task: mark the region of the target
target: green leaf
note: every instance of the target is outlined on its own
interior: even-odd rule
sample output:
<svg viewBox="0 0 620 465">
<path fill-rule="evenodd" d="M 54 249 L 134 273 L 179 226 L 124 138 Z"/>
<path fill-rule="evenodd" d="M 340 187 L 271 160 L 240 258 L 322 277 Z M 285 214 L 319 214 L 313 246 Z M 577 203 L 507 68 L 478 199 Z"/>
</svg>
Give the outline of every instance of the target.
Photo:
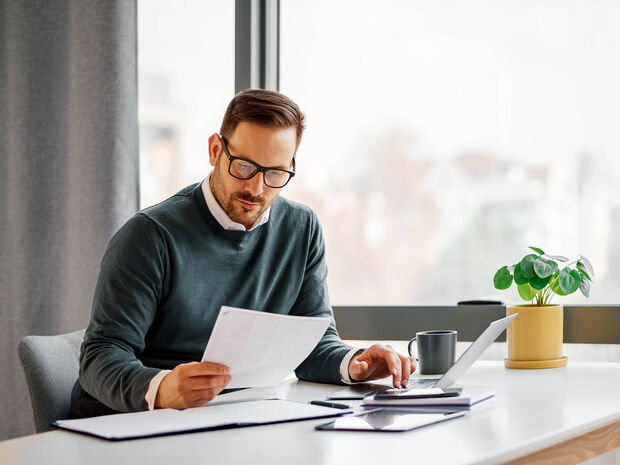
<svg viewBox="0 0 620 465">
<path fill-rule="evenodd" d="M 528 280 L 531 287 L 538 290 L 542 290 L 550 282 L 551 278 L 551 276 L 547 276 L 546 278 L 542 278 L 538 276 L 534 276 L 534 277 Z"/>
<path fill-rule="evenodd" d="M 514 280 L 517 285 L 522 285 L 528 283 L 528 280 L 523 274 L 520 267 L 520 263 L 515 266 L 514 273 Z"/>
<path fill-rule="evenodd" d="M 560 280 L 554 280 L 550 287 L 552 291 L 558 295 L 563 296 L 568 295 L 560 288 L 559 281 Z"/>
<path fill-rule="evenodd" d="M 583 279 L 580 284 L 579 288 L 581 292 L 585 297 L 589 297 L 590 291 L 590 281 L 585 279 Z"/>
<path fill-rule="evenodd" d="M 565 257 L 566 256 L 552 255 L 545 255 L 548 257 L 554 260 L 565 262 L 569 261 L 569 258 Z"/>
<path fill-rule="evenodd" d="M 520 263 L 521 273 L 522 271 L 523 275 L 529 279 L 535 276 L 535 273 L 533 267 L 533 262 L 539 257 L 534 254 L 529 254 L 524 257 Z"/>
<path fill-rule="evenodd" d="M 557 263 L 551 260 L 543 258 L 539 258 L 534 261 L 533 266 L 536 275 L 541 278 L 546 278 L 552 275 L 558 267 Z"/>
<path fill-rule="evenodd" d="M 528 284 L 526 283 L 527 284 L 518 285 L 518 292 L 519 294 L 524 300 L 529 301 L 533 299 L 537 292 Z"/>
<path fill-rule="evenodd" d="M 593 268 L 590 261 L 584 256 L 580 254 L 579 254 L 583 263 L 584 264 L 586 269 L 590 275 L 590 276 L 594 277 L 595 275 Z"/>
<path fill-rule="evenodd" d="M 507 266 L 503 266 L 503 267 L 499 269 L 496 273 L 494 277 L 494 285 L 496 289 L 503 290 L 509 288 L 513 280 L 512 276 L 508 270 Z"/>
<path fill-rule="evenodd" d="M 581 276 L 578 271 L 574 270 L 570 270 L 565 268 L 560 271 L 559 278 L 559 283 L 560 287 L 567 295 L 572 293 L 576 291 L 579 287 L 581 282 Z"/>
<path fill-rule="evenodd" d="M 531 246 L 529 246 L 529 248 L 541 255 L 543 255 L 545 254 L 543 250 L 539 248 Z"/>
<path fill-rule="evenodd" d="M 584 268 L 579 267 L 579 265 L 577 265 L 577 271 L 584 277 L 588 280 L 592 281 L 591 277 L 588 274 Z"/>
</svg>

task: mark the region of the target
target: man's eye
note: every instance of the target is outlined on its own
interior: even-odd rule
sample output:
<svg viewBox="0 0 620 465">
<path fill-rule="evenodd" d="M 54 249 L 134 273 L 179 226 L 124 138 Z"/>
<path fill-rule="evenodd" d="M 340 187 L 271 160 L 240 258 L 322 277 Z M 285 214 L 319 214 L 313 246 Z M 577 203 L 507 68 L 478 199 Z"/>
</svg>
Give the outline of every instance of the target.
<svg viewBox="0 0 620 465">
<path fill-rule="evenodd" d="M 240 165 L 240 171 L 248 173 L 251 173 L 255 169 L 254 165 L 245 162 L 241 162 Z"/>
<path fill-rule="evenodd" d="M 235 174 L 240 177 L 248 177 L 252 175 L 256 171 L 256 167 L 251 163 L 240 160 L 236 159 L 238 160 L 234 160 L 232 167 Z"/>
</svg>

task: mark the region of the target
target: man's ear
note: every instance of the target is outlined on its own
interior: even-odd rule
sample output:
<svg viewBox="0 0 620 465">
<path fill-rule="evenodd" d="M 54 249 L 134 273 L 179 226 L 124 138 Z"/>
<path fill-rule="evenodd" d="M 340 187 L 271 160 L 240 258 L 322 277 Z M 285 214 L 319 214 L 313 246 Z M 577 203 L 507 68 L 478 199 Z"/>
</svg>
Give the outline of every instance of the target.
<svg viewBox="0 0 620 465">
<path fill-rule="evenodd" d="M 220 138 L 218 134 L 215 133 L 210 136 L 208 140 L 209 160 L 211 165 L 215 167 L 217 159 L 222 149 L 222 143 Z"/>
</svg>

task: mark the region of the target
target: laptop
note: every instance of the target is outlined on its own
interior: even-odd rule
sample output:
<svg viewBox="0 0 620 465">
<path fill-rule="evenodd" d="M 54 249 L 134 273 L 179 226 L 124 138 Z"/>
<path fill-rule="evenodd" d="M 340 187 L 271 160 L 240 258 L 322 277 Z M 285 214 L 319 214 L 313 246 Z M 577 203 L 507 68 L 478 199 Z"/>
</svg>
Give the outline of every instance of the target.
<svg viewBox="0 0 620 465">
<path fill-rule="evenodd" d="M 401 393 L 416 389 L 422 389 L 437 388 L 446 391 L 456 380 L 462 376 L 465 372 L 496 339 L 508 326 L 519 313 L 491 322 L 485 330 L 468 348 L 462 355 L 442 377 L 436 378 L 410 379 L 406 388 L 400 389 Z M 383 384 L 362 383 L 349 386 L 348 388 L 337 391 L 328 397 L 330 399 L 339 399 L 343 400 L 360 399 L 369 396 L 380 394 L 386 391 L 393 391 L 394 387 Z"/>
</svg>

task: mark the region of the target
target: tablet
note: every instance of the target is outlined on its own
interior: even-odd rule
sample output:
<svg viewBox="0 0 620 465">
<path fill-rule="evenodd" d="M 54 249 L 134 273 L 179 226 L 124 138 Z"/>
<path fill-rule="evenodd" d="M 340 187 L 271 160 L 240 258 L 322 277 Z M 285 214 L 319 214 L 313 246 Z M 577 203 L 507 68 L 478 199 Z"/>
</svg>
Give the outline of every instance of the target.
<svg viewBox="0 0 620 465">
<path fill-rule="evenodd" d="M 451 412 L 439 411 L 431 411 L 417 412 L 410 409 L 379 409 L 350 416 L 344 416 L 328 423 L 315 426 L 317 430 L 373 431 L 384 432 L 401 432 L 416 429 L 428 425 L 460 417 L 465 415 L 466 411 Z"/>
</svg>

